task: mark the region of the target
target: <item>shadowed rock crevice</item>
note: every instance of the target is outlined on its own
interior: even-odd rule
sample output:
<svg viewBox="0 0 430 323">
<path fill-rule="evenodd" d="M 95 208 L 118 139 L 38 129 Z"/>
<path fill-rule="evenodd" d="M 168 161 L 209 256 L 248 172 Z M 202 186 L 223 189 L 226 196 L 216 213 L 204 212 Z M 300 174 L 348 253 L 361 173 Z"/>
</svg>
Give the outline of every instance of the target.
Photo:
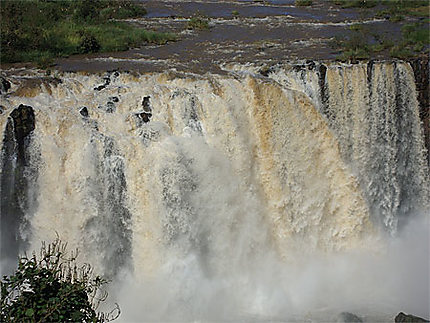
<svg viewBox="0 0 430 323">
<path fill-rule="evenodd" d="M 27 240 L 23 234 L 25 231 L 27 234 L 29 224 L 26 215 L 33 202 L 32 197 L 34 194 L 36 179 L 37 175 L 30 162 L 31 157 L 30 148 L 32 141 L 32 133 L 35 128 L 35 115 L 32 107 L 21 104 L 18 108 L 14 109 L 8 118 L 4 135 L 1 156 L 1 165 L 2 169 L 0 182 L 1 192 L 0 218 L 1 224 L 1 259 L 14 262 L 17 258 L 19 252 L 25 247 Z"/>
<path fill-rule="evenodd" d="M 430 102 L 429 97 L 430 93 L 429 72 L 430 74 L 429 62 L 428 58 L 416 58 L 418 59 L 410 60 L 409 62 L 414 72 L 415 80 L 417 91 L 417 96 L 420 108 L 420 118 L 422 123 L 423 129 L 424 138 L 425 146 L 427 150 L 427 161 L 430 166 Z"/>
</svg>

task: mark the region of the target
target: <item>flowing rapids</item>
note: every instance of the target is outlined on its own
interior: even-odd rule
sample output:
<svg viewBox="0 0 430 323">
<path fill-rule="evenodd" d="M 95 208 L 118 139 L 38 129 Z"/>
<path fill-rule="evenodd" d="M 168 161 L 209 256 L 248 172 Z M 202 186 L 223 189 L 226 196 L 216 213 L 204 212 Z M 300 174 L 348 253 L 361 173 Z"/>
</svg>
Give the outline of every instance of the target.
<svg viewBox="0 0 430 323">
<path fill-rule="evenodd" d="M 166 73 L 136 75 L 114 72 L 104 75 L 63 73 L 57 79 L 31 75 L 13 76 L 11 93 L 2 97 L 3 112 L 0 122 L 3 135 L 1 165 L 1 221 L 2 264 L 4 268 L 23 251 L 37 249 L 41 240 L 52 240 L 57 234 L 72 247 L 79 248 L 83 259 L 114 280 L 112 295 L 123 307 L 123 321 L 328 320 L 334 312 L 349 310 L 384 317 L 404 308 L 428 316 L 428 233 L 428 218 L 411 228 L 408 224 L 428 210 L 428 170 L 413 70 L 407 62 L 346 65 L 277 65 L 261 75 L 241 66 L 223 75 L 203 75 Z"/>
</svg>

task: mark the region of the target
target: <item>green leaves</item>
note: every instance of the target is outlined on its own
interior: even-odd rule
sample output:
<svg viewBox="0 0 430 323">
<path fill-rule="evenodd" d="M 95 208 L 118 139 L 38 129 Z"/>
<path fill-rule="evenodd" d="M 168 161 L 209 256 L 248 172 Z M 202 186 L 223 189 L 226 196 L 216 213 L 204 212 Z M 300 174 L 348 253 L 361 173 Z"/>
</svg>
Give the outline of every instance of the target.
<svg viewBox="0 0 430 323">
<path fill-rule="evenodd" d="M 10 276 L 5 276 L 1 282 L 1 303 L 0 322 L 7 322 L 66 322 L 103 322 L 116 318 L 119 314 L 119 308 L 117 308 L 116 317 L 109 317 L 103 313 L 96 313 L 97 306 L 89 300 L 106 300 L 107 293 L 100 291 L 100 287 L 107 282 L 99 276 L 94 277 L 90 265 L 77 266 L 76 261 L 77 254 L 72 254 L 69 258 L 65 251 L 66 245 L 57 240 L 48 245 L 42 244 L 42 249 L 38 258 L 34 255 L 30 258 L 24 257 L 20 259 L 16 272 Z"/>
<path fill-rule="evenodd" d="M 34 315 L 34 310 L 30 308 L 26 310 L 25 313 L 26 316 L 30 317 Z"/>
</svg>

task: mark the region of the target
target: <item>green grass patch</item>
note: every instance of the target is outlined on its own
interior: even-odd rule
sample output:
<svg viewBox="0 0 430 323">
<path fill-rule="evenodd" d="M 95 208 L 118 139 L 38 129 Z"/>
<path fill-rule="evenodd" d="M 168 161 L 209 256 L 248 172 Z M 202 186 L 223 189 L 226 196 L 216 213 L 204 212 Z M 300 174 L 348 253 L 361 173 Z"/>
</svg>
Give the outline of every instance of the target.
<svg viewBox="0 0 430 323">
<path fill-rule="evenodd" d="M 376 6 L 380 2 L 377 0 L 331 0 L 331 2 L 342 7 L 343 8 L 371 8 Z"/>
<path fill-rule="evenodd" d="M 74 0 L 52 1 L 43 0 L 7 1 L 3 0 L 0 8 L 1 18 L 1 63 L 26 62 L 35 62 L 43 67 L 50 64 L 54 58 L 67 56 L 80 53 L 94 53 L 104 51 L 119 51 L 134 47 L 146 42 L 158 44 L 163 44 L 176 38 L 173 34 L 149 32 L 124 22 L 114 21 L 112 19 L 140 17 L 147 12 L 144 8 L 129 0 L 108 1 L 88 0 Z"/>
<path fill-rule="evenodd" d="M 187 29 L 193 29 L 206 30 L 210 29 L 209 23 L 209 19 L 205 17 L 201 16 L 196 16 L 189 19 L 186 26 Z"/>
<path fill-rule="evenodd" d="M 372 33 L 368 26 L 358 24 L 350 26 L 351 33 L 347 36 L 336 38 L 331 47 L 338 49 L 341 52 L 337 58 L 342 61 L 351 60 L 357 60 L 366 59 L 373 56 L 378 53 L 386 52 L 386 54 L 392 57 L 404 59 L 420 55 L 428 51 L 430 43 L 430 33 L 427 21 L 422 21 L 417 23 L 407 24 L 402 27 L 402 38 L 396 41 L 383 37 L 376 33 Z"/>
<path fill-rule="evenodd" d="M 313 2 L 312 0 L 295 0 L 295 6 L 310 6 L 314 3 Z"/>
</svg>

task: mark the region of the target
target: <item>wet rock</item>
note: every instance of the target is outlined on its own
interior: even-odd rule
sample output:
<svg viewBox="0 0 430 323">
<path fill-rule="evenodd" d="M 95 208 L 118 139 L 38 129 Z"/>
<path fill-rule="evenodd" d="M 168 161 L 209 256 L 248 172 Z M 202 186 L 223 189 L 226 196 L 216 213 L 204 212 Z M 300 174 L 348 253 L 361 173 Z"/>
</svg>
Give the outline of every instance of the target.
<svg viewBox="0 0 430 323">
<path fill-rule="evenodd" d="M 81 107 L 79 111 L 79 112 L 82 116 L 86 118 L 89 117 L 89 113 L 87 107 Z"/>
<path fill-rule="evenodd" d="M 8 92 L 8 91 L 11 87 L 11 85 L 9 81 L 7 80 L 2 75 L 0 78 L 0 94 L 4 94 Z"/>
<path fill-rule="evenodd" d="M 367 65 L 367 79 L 369 88 L 371 87 L 371 83 L 372 77 L 373 68 L 375 61 L 373 60 L 369 60 L 368 64 Z"/>
<path fill-rule="evenodd" d="M 108 103 L 107 101 L 106 108 L 106 112 L 109 113 L 114 113 L 116 110 L 115 104 L 113 102 L 109 101 Z"/>
<path fill-rule="evenodd" d="M 112 96 L 108 98 L 110 99 L 109 100 L 115 103 L 119 102 L 119 98 L 116 96 Z"/>
<path fill-rule="evenodd" d="M 144 97 L 143 97 L 142 101 L 142 105 L 144 112 L 149 113 L 149 115 L 152 111 L 152 109 L 150 103 L 150 96 L 146 96 Z"/>
<path fill-rule="evenodd" d="M 105 76 L 104 78 L 103 76 L 104 84 L 100 85 L 95 87 L 94 90 L 99 91 L 100 91 L 106 88 L 111 82 L 110 76 Z"/>
<path fill-rule="evenodd" d="M 343 312 L 339 314 L 336 320 L 336 322 L 341 323 L 359 323 L 364 321 L 361 318 L 354 314 L 347 312 Z"/>
<path fill-rule="evenodd" d="M 6 263 L 15 263 L 18 256 L 19 250 L 24 250 L 27 246 L 27 238 L 19 233 L 28 229 L 29 225 L 28 219 L 29 215 L 29 211 L 35 202 L 30 192 L 34 192 L 37 180 L 37 168 L 31 165 L 38 165 L 37 160 L 30 164 L 30 159 L 38 157 L 30 155 L 30 150 L 32 138 L 31 134 L 35 128 L 35 115 L 32 107 L 21 104 L 11 112 L 7 120 L 6 126 L 3 135 L 3 141 L 1 152 L 3 157 L 0 163 L 1 170 L 0 183 L 0 222 L 0 261 Z"/>
<path fill-rule="evenodd" d="M 420 317 L 414 316 L 415 315 L 406 314 L 402 312 L 401 312 L 396 316 L 394 321 L 397 323 L 415 323 L 426 322 L 430 322 L 430 321 L 427 320 Z"/>
<path fill-rule="evenodd" d="M 316 66 L 316 63 L 312 60 L 307 60 L 306 63 L 308 69 L 311 70 L 315 70 Z"/>
<path fill-rule="evenodd" d="M 262 67 L 261 68 L 259 72 L 262 76 L 268 77 L 271 72 L 273 72 L 273 67 L 271 66 L 266 65 Z"/>
<path fill-rule="evenodd" d="M 427 161 L 430 166 L 430 81 L 429 83 L 430 64 L 429 60 L 426 56 L 426 58 L 419 58 L 410 60 L 409 62 L 414 72 L 416 88 L 417 90 L 417 98 L 419 103 L 420 109 L 420 117 L 423 127 L 423 131 L 425 146 L 427 150 Z"/>
<path fill-rule="evenodd" d="M 152 113 L 144 112 L 140 112 L 135 114 L 138 119 L 139 120 L 144 123 L 146 123 L 150 122 L 151 116 L 152 118 Z"/>
<path fill-rule="evenodd" d="M 13 120 L 14 126 L 15 137 L 17 141 L 22 140 L 32 132 L 35 128 L 35 115 L 32 107 L 21 104 L 18 108 L 14 109 L 10 115 Z"/>
</svg>

